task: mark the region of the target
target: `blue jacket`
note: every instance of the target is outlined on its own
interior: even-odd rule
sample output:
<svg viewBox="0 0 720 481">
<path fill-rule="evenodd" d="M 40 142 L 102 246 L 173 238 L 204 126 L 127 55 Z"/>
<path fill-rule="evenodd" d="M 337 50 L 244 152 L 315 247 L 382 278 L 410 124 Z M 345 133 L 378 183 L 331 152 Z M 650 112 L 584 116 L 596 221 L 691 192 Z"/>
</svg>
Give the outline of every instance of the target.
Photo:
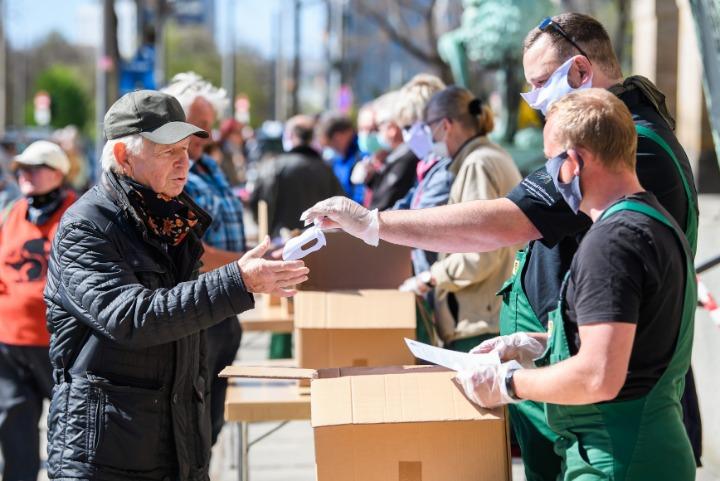
<svg viewBox="0 0 720 481">
<path fill-rule="evenodd" d="M 396 210 L 428 208 L 447 204 L 451 187 L 455 176 L 449 169 L 452 158 L 442 158 L 426 173 L 421 182 L 417 183 L 407 194 L 404 198 L 398 201 L 392 209 Z M 412 261 L 415 274 L 428 270 L 437 259 L 437 253 L 414 248 L 412 252 Z"/>
<path fill-rule="evenodd" d="M 347 152 L 342 155 L 338 155 L 331 159 L 331 163 L 333 171 L 338 179 L 347 196 L 356 202 L 362 204 L 364 200 L 364 195 L 365 189 L 364 185 L 353 184 L 350 179 L 353 169 L 361 157 L 357 142 L 356 136 L 351 143 Z"/>
</svg>

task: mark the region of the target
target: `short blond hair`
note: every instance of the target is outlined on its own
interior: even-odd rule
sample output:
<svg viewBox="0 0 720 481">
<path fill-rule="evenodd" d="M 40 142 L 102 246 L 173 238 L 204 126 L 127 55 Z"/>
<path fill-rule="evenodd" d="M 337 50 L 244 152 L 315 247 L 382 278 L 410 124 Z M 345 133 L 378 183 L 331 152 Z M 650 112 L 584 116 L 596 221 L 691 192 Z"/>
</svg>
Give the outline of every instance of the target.
<svg viewBox="0 0 720 481">
<path fill-rule="evenodd" d="M 573 92 L 552 104 L 547 115 L 548 122 L 552 122 L 553 138 L 566 149 L 582 147 L 596 154 L 606 168 L 615 171 L 625 169 L 634 171 L 636 167 L 637 135 L 631 113 L 623 102 L 608 90 L 597 88 L 592 88 Z"/>
<path fill-rule="evenodd" d="M 377 126 L 383 123 L 395 121 L 395 116 L 397 104 L 399 97 L 399 91 L 395 90 L 383 94 L 372 102 L 372 107 L 374 114 L 374 119 Z"/>
<path fill-rule="evenodd" d="M 434 94 L 444 89 L 446 86 L 441 79 L 436 76 L 429 74 L 418 74 L 402 87 L 397 98 L 395 114 L 395 122 L 402 127 L 410 126 L 419 121 L 423 120 L 424 111 L 427 103 Z"/>
</svg>

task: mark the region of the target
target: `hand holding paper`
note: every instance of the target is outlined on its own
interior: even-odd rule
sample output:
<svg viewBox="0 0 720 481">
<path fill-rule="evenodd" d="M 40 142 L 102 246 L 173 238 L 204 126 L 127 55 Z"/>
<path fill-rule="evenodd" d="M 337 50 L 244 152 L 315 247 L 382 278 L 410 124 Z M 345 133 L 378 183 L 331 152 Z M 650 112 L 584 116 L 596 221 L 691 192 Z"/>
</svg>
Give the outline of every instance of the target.
<svg viewBox="0 0 720 481">
<path fill-rule="evenodd" d="M 523 369 L 515 360 L 498 365 L 486 365 L 478 368 L 465 370 L 458 373 L 456 378 L 462 386 L 465 393 L 468 398 L 477 404 L 485 408 L 493 408 L 502 405 L 519 402 L 508 395 L 505 377 L 509 370 Z"/>
</svg>

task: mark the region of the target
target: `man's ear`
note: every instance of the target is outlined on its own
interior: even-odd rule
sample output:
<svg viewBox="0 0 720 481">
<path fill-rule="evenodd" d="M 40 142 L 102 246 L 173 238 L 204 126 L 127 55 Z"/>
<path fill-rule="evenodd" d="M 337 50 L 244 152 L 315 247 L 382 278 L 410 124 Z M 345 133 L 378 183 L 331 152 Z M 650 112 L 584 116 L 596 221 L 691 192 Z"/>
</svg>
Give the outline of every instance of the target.
<svg viewBox="0 0 720 481">
<path fill-rule="evenodd" d="M 567 152 L 569 161 L 572 162 L 573 174 L 575 176 L 579 176 L 581 170 L 584 166 L 585 160 L 585 156 L 588 152 L 581 148 L 577 148 L 575 149 L 569 149 Z"/>
<path fill-rule="evenodd" d="M 119 142 L 113 145 L 113 153 L 118 164 L 125 174 L 130 173 L 132 169 L 129 163 L 128 158 L 126 145 L 123 142 Z"/>
<path fill-rule="evenodd" d="M 592 80 L 593 74 L 592 65 L 588 58 L 582 55 L 576 55 L 573 60 L 573 64 L 568 75 L 568 82 L 572 88 L 578 88 Z"/>
</svg>

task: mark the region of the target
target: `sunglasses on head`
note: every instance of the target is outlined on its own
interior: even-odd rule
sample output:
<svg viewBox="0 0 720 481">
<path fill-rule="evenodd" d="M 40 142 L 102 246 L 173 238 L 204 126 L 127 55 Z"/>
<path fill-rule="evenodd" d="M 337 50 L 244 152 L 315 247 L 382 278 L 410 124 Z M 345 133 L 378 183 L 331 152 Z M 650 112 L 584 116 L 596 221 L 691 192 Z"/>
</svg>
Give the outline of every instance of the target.
<svg viewBox="0 0 720 481">
<path fill-rule="evenodd" d="M 572 45 L 584 56 L 590 61 L 589 55 L 568 35 L 560 25 L 553 21 L 551 17 L 546 17 L 539 23 L 538 28 L 541 32 L 548 32 L 549 30 L 553 30 L 558 33 L 566 40 Z"/>
</svg>

